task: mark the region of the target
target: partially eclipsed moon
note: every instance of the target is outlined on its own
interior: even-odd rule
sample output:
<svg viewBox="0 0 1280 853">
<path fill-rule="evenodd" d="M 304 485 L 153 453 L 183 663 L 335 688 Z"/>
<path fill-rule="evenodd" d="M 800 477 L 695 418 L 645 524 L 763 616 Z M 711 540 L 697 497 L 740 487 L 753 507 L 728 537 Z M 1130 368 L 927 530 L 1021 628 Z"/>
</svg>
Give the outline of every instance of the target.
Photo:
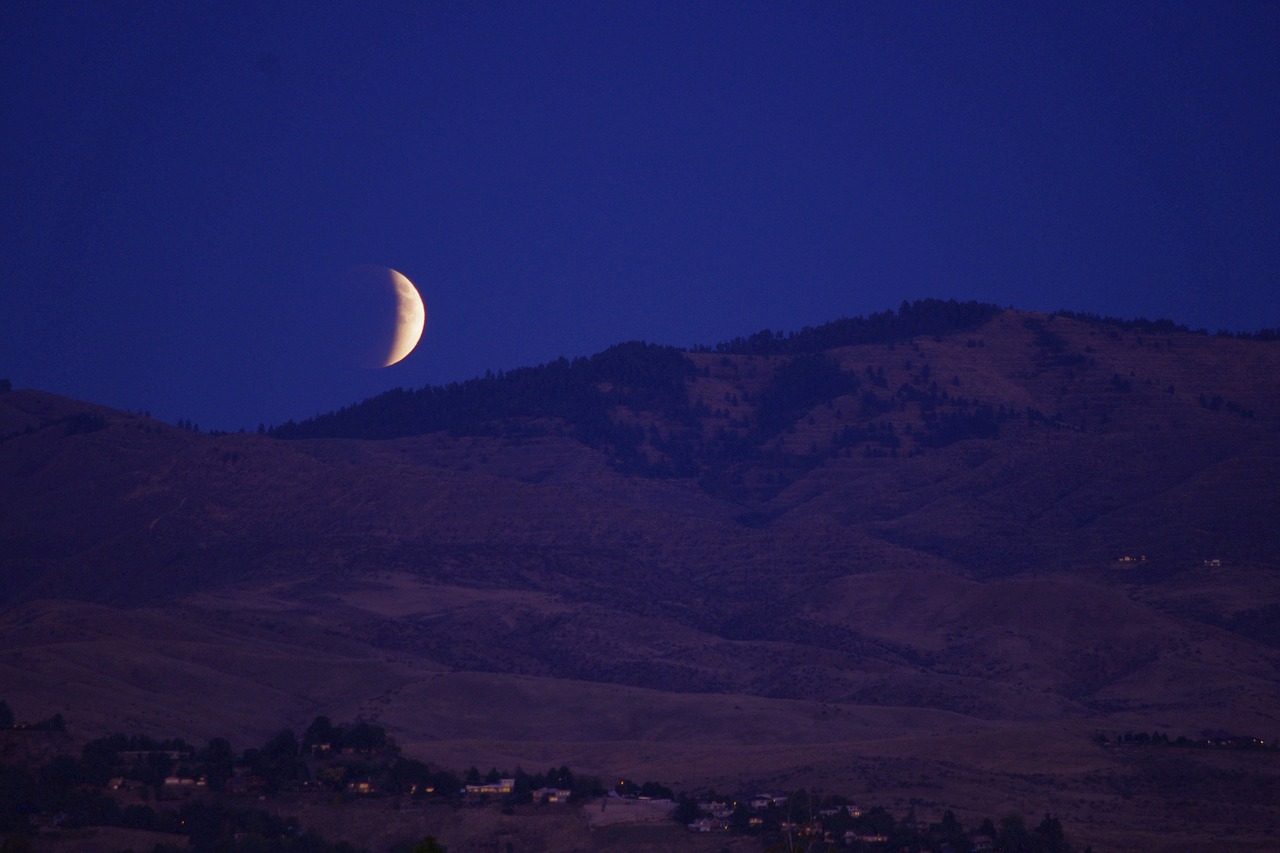
<svg viewBox="0 0 1280 853">
<path fill-rule="evenodd" d="M 324 310 L 326 319 L 324 349 L 335 366 L 374 369 L 389 367 L 401 361 L 413 351 L 422 337 L 427 317 L 423 300 L 411 282 L 401 272 L 381 266 L 365 265 L 350 268 L 335 278 L 325 292 L 328 296 Z"/>
<path fill-rule="evenodd" d="M 420 295 L 412 283 L 402 274 L 395 270 L 387 269 L 388 274 L 395 290 L 397 306 L 395 332 L 391 346 L 382 365 L 384 367 L 390 366 L 404 359 L 416 346 L 421 338 L 426 322 L 426 310 Z"/>
</svg>

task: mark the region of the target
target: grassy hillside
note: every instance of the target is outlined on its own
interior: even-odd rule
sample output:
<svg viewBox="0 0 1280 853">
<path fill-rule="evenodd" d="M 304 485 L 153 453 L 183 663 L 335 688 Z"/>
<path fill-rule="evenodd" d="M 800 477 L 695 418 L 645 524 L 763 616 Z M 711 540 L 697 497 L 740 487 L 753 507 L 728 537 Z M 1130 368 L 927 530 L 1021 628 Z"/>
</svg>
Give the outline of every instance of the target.
<svg viewBox="0 0 1280 853">
<path fill-rule="evenodd" d="M 1099 747 L 1095 732 L 1280 734 L 1280 546 L 1274 520 L 1280 517 L 1280 342 L 1199 334 L 1158 323 L 1131 324 L 940 303 L 783 337 L 772 333 L 692 352 L 628 343 L 587 359 L 494 375 L 449 388 L 400 391 L 267 435 L 206 435 L 33 390 L 0 393 L 0 677 L 12 705 L 61 712 L 90 734 L 121 729 L 259 738 L 283 719 L 299 727 L 316 714 L 381 720 L 404 745 L 445 764 L 569 764 L 606 775 L 623 772 L 691 785 L 872 785 L 898 808 L 1053 809 L 1095 826 L 1097 837 L 1136 850 L 1177 823 L 1179 799 L 1218 803 L 1196 821 L 1245 850 L 1272 815 L 1261 806 L 1233 819 L 1240 778 L 1270 786 L 1268 765 L 1188 753 L 1165 756 Z M 1212 785 L 1169 790 L 1162 777 L 1189 779 L 1202 770 Z"/>
</svg>

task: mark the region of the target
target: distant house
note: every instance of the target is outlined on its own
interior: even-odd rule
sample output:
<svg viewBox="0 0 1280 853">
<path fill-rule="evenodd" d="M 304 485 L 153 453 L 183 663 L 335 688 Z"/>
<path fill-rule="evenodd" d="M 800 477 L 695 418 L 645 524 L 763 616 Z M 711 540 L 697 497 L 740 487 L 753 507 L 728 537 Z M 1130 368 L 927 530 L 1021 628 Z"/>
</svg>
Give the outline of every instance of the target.
<svg viewBox="0 0 1280 853">
<path fill-rule="evenodd" d="M 370 780 L 361 780 L 359 781 L 353 781 L 347 784 L 346 789 L 349 793 L 358 794 L 364 794 L 364 795 L 377 793 L 377 788 Z"/>
<path fill-rule="evenodd" d="M 882 843 L 888 841 L 888 836 L 883 834 L 863 834 L 850 830 L 845 833 L 844 838 L 846 844 L 859 843 Z"/>
<path fill-rule="evenodd" d="M 164 795 L 170 797 L 176 796 L 181 797 L 188 797 L 198 791 L 203 791 L 207 786 L 207 781 L 202 777 L 198 778 L 173 774 L 164 778 L 162 787 Z"/>
<path fill-rule="evenodd" d="M 171 761 L 187 760 L 191 757 L 190 752 L 166 750 L 126 750 L 116 752 L 117 760 L 121 762 L 132 762 L 148 760 L 152 756 L 162 756 Z"/>
<path fill-rule="evenodd" d="M 558 803 L 567 803 L 572 793 L 570 789 L 562 789 L 545 787 L 533 791 L 532 795 L 535 802 Z"/>
<path fill-rule="evenodd" d="M 188 777 L 173 775 L 164 777 L 163 785 L 167 787 L 174 787 L 203 786 L 207 784 L 204 778 Z"/>
<path fill-rule="evenodd" d="M 515 782 L 514 778 L 505 778 L 493 783 L 486 783 L 475 785 L 466 785 L 463 790 L 464 794 L 468 796 L 497 795 L 510 795 L 513 791 Z"/>
<path fill-rule="evenodd" d="M 716 818 L 727 818 L 731 816 L 734 810 L 734 805 L 728 802 L 704 800 L 698 802 L 699 808 Z"/>
<path fill-rule="evenodd" d="M 765 809 L 771 806 L 776 806 L 780 807 L 785 805 L 788 798 L 784 795 L 775 795 L 767 793 L 760 793 L 755 795 L 750 802 L 751 808 L 757 810 Z"/>
<path fill-rule="evenodd" d="M 713 817 L 702 817 L 688 824 L 689 831 L 704 832 L 727 831 L 729 827 L 728 823 L 722 819 Z"/>
</svg>

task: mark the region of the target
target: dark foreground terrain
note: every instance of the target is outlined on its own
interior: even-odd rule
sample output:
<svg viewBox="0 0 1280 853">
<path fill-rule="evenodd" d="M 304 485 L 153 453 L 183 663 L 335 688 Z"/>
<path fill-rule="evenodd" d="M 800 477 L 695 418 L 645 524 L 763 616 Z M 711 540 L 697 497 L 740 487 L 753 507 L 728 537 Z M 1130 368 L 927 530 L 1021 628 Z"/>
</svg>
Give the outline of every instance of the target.
<svg viewBox="0 0 1280 853">
<path fill-rule="evenodd" d="M 651 778 L 684 790 L 815 787 L 935 820 L 948 807 L 960 816 L 1056 813 L 1077 845 L 1102 850 L 1280 849 L 1280 757 L 1275 751 L 1117 743 L 1129 731 L 1199 739 L 1280 738 L 1280 342 L 1198 334 L 1159 323 L 1129 324 L 1010 311 L 905 309 L 879 324 L 828 327 L 788 338 L 762 335 L 696 353 L 626 344 L 592 359 L 518 371 L 444 389 L 390 393 L 341 412 L 257 434 L 203 434 L 35 391 L 0 393 L 0 684 L 13 707 L 66 715 L 82 738 L 130 730 L 257 743 L 283 722 L 299 729 L 317 714 L 383 724 L 408 754 L 448 766 L 571 766 L 594 774 Z"/>
</svg>

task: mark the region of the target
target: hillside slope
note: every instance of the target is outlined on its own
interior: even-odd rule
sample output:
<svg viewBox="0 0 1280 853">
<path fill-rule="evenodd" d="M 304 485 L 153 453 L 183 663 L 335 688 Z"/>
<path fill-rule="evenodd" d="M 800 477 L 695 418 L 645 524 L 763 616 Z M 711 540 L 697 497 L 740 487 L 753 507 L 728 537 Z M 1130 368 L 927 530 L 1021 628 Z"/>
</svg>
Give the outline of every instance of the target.
<svg viewBox="0 0 1280 853">
<path fill-rule="evenodd" d="M 819 334 L 749 339 L 695 353 L 630 343 L 590 359 L 485 378 L 465 387 L 392 393 L 328 416 L 263 435 L 206 435 L 31 390 L 0 393 L 0 677 L 11 705 L 60 711 L 89 731 L 159 728 L 195 739 L 222 732 L 253 738 L 320 713 L 381 719 L 403 742 L 459 762 L 476 749 L 531 766 L 568 759 L 609 774 L 619 761 L 701 784 L 812 778 L 833 785 L 847 768 L 929 752 L 934 772 L 967 767 L 949 793 L 993 810 L 1045 760 L 1095 794 L 1116 765 L 1090 741 L 1093 731 L 1280 733 L 1280 491 L 1280 343 L 997 310 L 953 329 L 853 343 Z M 1024 748 L 1023 736 L 1061 740 L 1051 759 Z M 376 425 L 398 438 L 338 437 Z"/>
</svg>

